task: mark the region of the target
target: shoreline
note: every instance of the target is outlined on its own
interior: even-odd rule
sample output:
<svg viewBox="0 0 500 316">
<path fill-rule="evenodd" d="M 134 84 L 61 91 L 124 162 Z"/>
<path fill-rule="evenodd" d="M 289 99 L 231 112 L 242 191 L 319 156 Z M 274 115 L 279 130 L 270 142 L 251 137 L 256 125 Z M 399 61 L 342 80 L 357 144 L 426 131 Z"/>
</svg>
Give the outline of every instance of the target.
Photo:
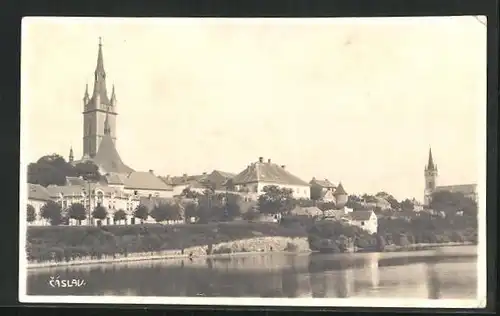
<svg viewBox="0 0 500 316">
<path fill-rule="evenodd" d="M 27 263 L 26 270 L 34 270 L 44 268 L 52 268 L 76 266 L 115 263 L 120 263 L 146 261 L 170 260 L 175 259 L 189 259 L 189 254 L 169 254 L 147 255 L 143 255 L 122 257 L 116 258 L 89 259 L 55 262 L 56 261 Z M 318 251 L 301 251 L 297 252 L 287 251 L 255 251 L 251 252 L 241 252 L 214 254 L 207 255 L 205 254 L 199 254 L 192 257 L 194 259 L 198 259 L 202 258 L 206 259 L 215 258 L 229 258 L 239 256 L 266 255 L 273 254 L 303 254 L 322 253 Z M 474 245 L 473 243 L 455 243 L 451 242 L 449 243 L 421 244 L 413 244 L 406 246 L 397 246 L 391 245 L 382 252 L 398 252 L 403 251 L 414 252 L 418 251 L 433 250 L 429 248 L 469 246 Z M 359 251 L 347 252 L 348 254 L 365 253 L 376 253 L 380 251 Z M 347 253 L 330 253 L 333 255 Z"/>
</svg>

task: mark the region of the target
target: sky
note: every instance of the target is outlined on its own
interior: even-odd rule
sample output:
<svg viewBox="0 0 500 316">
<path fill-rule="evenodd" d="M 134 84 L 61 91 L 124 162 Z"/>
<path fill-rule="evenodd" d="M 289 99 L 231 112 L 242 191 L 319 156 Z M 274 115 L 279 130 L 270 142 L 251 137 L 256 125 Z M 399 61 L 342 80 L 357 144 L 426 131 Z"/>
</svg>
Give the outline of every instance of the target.
<svg viewBox="0 0 500 316">
<path fill-rule="evenodd" d="M 439 170 L 438 185 L 469 183 L 478 183 L 485 168 L 486 57 L 486 27 L 472 16 L 458 17 L 410 18 L 260 19 L 190 19 L 24 18 L 22 25 L 21 72 L 22 161 L 33 162 L 45 154 L 58 153 L 67 158 L 71 145 L 78 160 L 83 154 L 83 97 L 86 83 L 91 90 L 97 58 L 98 38 L 102 37 L 104 60 L 109 92 L 114 82 L 117 96 L 117 147 L 124 162 L 138 171 L 152 170 L 159 175 L 198 174 L 216 169 L 237 174 L 261 156 L 285 167 L 292 173 L 306 181 L 314 177 L 342 183 L 349 194 L 389 192 L 399 199 L 412 197 L 423 200 L 424 180 L 423 174 L 430 145 Z"/>
</svg>

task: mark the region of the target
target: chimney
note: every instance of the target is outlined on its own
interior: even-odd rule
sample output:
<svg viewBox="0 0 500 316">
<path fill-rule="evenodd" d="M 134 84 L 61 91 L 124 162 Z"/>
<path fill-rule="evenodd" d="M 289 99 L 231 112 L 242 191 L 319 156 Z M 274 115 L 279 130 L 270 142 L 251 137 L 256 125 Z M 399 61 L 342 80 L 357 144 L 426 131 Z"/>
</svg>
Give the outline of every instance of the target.
<svg viewBox="0 0 500 316">
<path fill-rule="evenodd" d="M 154 174 L 154 171 L 151 169 L 150 168 L 149 173 Z"/>
<path fill-rule="evenodd" d="M 207 176 L 207 172 L 203 172 L 204 177 L 206 174 Z"/>
<path fill-rule="evenodd" d="M 287 167 L 285 165 L 281 165 L 281 168 L 284 169 Z"/>
<path fill-rule="evenodd" d="M 268 163 L 271 163 L 271 159 L 268 159 Z"/>
<path fill-rule="evenodd" d="M 259 157 L 259 162 L 262 163 L 264 158 L 263 157 Z"/>
</svg>

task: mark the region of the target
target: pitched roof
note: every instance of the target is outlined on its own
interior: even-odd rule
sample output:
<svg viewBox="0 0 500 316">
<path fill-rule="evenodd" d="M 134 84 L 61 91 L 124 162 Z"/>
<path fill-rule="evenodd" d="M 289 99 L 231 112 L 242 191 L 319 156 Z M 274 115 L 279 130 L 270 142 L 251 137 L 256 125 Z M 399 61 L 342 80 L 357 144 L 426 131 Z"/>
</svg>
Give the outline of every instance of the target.
<svg viewBox="0 0 500 316">
<path fill-rule="evenodd" d="M 298 185 L 305 186 L 309 186 L 308 183 L 293 175 L 282 167 L 274 163 L 268 162 L 260 162 L 260 161 L 251 164 L 245 169 L 233 178 L 232 179 L 233 185 L 259 182 L 263 182 L 279 184 Z"/>
<path fill-rule="evenodd" d="M 346 215 L 346 212 L 342 209 L 330 209 L 324 211 L 324 216 L 327 217 L 333 217 L 339 219 L 345 215 Z"/>
<path fill-rule="evenodd" d="M 429 170 L 434 170 L 435 168 L 435 166 L 433 160 L 431 148 L 429 148 L 429 154 L 427 168 Z"/>
<path fill-rule="evenodd" d="M 457 185 L 437 186 L 435 190 L 438 191 L 443 191 L 458 192 L 466 194 L 471 194 L 476 193 L 477 189 L 477 184 L 460 184 L 458 185 Z"/>
<path fill-rule="evenodd" d="M 92 161 L 107 173 L 120 173 L 124 174 L 129 173 L 134 171 L 133 169 L 124 164 L 119 155 L 117 151 L 114 143 L 110 135 L 105 135 L 102 139 L 98 150 L 94 158 L 92 158 Z"/>
<path fill-rule="evenodd" d="M 335 185 L 327 179 L 321 180 L 319 180 L 315 178 L 313 178 L 310 182 L 310 184 L 315 184 L 320 186 L 324 188 L 335 188 Z"/>
<path fill-rule="evenodd" d="M 28 182 L 28 199 L 33 200 L 43 201 L 47 201 L 51 198 L 50 194 L 47 189 L 42 186 L 38 184 L 29 184 Z"/>
<path fill-rule="evenodd" d="M 82 179 L 78 177 L 71 177 L 67 176 L 66 179 L 67 184 L 71 186 L 72 185 L 85 185 L 85 180 Z"/>
<path fill-rule="evenodd" d="M 162 177 L 163 181 L 169 181 L 172 185 L 176 186 L 177 185 L 182 185 L 189 184 L 189 182 L 194 180 L 197 181 L 203 181 L 207 176 L 206 174 L 202 175 L 192 175 L 188 176 L 188 175 L 183 176 L 167 177 Z"/>
<path fill-rule="evenodd" d="M 340 182 L 339 183 L 335 191 L 334 195 L 347 195 L 347 193 Z"/>
<path fill-rule="evenodd" d="M 226 172 L 218 170 L 214 170 L 213 173 L 217 173 L 224 177 L 230 179 L 228 178 L 232 178 L 236 176 L 236 174 L 228 172 Z"/>
<path fill-rule="evenodd" d="M 158 177 L 151 172 L 144 172 L 134 171 L 129 174 L 124 180 L 125 187 L 129 189 L 139 189 L 152 190 L 169 191 L 173 189 Z"/>
<path fill-rule="evenodd" d="M 124 185 L 126 177 L 127 177 L 126 175 L 115 173 L 108 173 L 104 177 L 107 183 L 107 184 L 114 185 Z"/>
<path fill-rule="evenodd" d="M 347 215 L 353 220 L 358 221 L 365 221 L 369 220 L 373 213 L 373 211 L 369 210 L 356 210 L 351 212 Z"/>
<path fill-rule="evenodd" d="M 322 215 L 323 213 L 319 208 L 315 207 L 304 207 L 296 206 L 291 212 L 292 214 L 297 215 L 316 216 Z"/>
</svg>

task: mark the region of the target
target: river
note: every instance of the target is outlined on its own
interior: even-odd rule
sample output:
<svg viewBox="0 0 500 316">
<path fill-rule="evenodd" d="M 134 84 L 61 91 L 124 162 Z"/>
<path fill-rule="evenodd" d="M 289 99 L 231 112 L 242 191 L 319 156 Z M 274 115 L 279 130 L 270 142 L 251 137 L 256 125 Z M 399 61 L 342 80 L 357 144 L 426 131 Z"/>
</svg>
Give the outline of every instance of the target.
<svg viewBox="0 0 500 316">
<path fill-rule="evenodd" d="M 284 298 L 288 297 L 339 298 L 405 298 L 428 299 L 475 299 L 477 294 L 477 259 L 475 246 L 446 247 L 441 250 L 383 253 L 329 254 L 251 254 L 229 257 L 211 258 L 177 259 L 109 264 L 36 269 L 28 271 L 27 288 L 27 295 L 144 296 L 268 297 Z M 77 278 L 86 281 L 83 287 L 59 288 L 49 286 L 50 276 L 65 279 Z"/>
</svg>

